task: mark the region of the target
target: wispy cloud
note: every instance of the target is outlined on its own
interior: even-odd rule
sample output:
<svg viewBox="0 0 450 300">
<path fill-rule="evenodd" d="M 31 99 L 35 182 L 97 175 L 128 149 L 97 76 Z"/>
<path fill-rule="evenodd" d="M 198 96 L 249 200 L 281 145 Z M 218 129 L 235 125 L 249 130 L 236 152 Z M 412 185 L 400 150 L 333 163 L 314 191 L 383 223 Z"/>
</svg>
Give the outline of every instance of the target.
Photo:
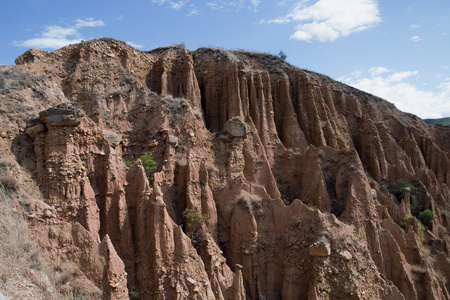
<svg viewBox="0 0 450 300">
<path fill-rule="evenodd" d="M 366 76 L 364 72 L 356 71 L 348 75 L 340 77 L 338 80 L 355 87 L 383 98 L 395 104 L 398 109 L 412 113 L 424 118 L 438 118 L 450 116 L 450 79 L 446 78 L 443 82 L 436 87 L 437 91 L 425 90 L 420 88 L 411 81 L 419 76 L 419 71 L 411 71 L 395 72 L 387 68 L 381 67 L 377 67 L 369 70 Z"/>
<path fill-rule="evenodd" d="M 298 40 L 307 41 L 317 40 L 323 42 L 327 41 L 332 42 L 338 38 L 346 36 L 352 33 L 364 30 L 377 25 L 381 20 L 379 14 L 378 5 L 375 0 L 355 0 L 351 1 L 345 0 L 317 0 L 311 5 L 309 1 L 299 0 L 292 8 L 290 12 L 284 17 L 279 17 L 267 22 L 270 23 L 282 24 L 291 23 L 298 23 L 293 34 L 289 38 Z"/>
<path fill-rule="evenodd" d="M 418 42 L 422 40 L 419 36 L 413 36 L 409 39 L 414 42 Z"/>
<path fill-rule="evenodd" d="M 105 23 L 101 20 L 95 20 L 92 18 L 86 18 L 84 19 L 77 19 L 76 21 L 75 28 L 92 27 L 101 27 L 105 25 Z"/>
<path fill-rule="evenodd" d="M 239 10 L 245 7 L 254 8 L 252 9 L 257 9 L 257 8 L 261 1 L 259 0 L 215 0 L 208 2 L 206 5 L 209 7 L 214 10 Z"/>
<path fill-rule="evenodd" d="M 256 9 L 258 6 L 260 2 L 260 0 L 251 0 L 251 5 L 254 6 L 252 7 Z"/>
<path fill-rule="evenodd" d="M 185 6 L 190 1 L 188 0 L 173 1 L 171 0 L 152 0 L 152 3 L 160 5 L 167 5 L 171 8 L 177 10 L 178 10 Z"/>
<path fill-rule="evenodd" d="M 13 45 L 20 47 L 32 48 L 51 49 L 56 49 L 70 44 L 79 43 L 83 38 L 79 30 L 79 29 L 87 27 L 100 27 L 106 24 L 101 20 L 96 20 L 92 18 L 86 18 L 84 19 L 77 19 L 74 25 L 67 27 L 63 27 L 58 25 L 50 26 L 46 26 L 43 31 L 34 38 L 22 41 L 13 41 Z"/>
<path fill-rule="evenodd" d="M 195 9 L 196 8 L 191 8 L 191 9 L 187 15 L 187 16 L 191 16 L 198 15 L 200 14 L 199 10 Z"/>
<path fill-rule="evenodd" d="M 140 44 L 137 44 L 130 41 L 127 41 L 126 43 L 131 46 L 137 49 L 141 49 L 145 47 L 144 46 Z"/>
<path fill-rule="evenodd" d="M 411 24 L 410 27 L 412 29 L 416 29 L 421 27 L 421 25 L 417 24 Z"/>
<path fill-rule="evenodd" d="M 376 76 L 381 74 L 390 72 L 390 70 L 384 67 L 375 67 L 370 69 L 369 68 L 369 72 L 371 76 Z"/>
</svg>

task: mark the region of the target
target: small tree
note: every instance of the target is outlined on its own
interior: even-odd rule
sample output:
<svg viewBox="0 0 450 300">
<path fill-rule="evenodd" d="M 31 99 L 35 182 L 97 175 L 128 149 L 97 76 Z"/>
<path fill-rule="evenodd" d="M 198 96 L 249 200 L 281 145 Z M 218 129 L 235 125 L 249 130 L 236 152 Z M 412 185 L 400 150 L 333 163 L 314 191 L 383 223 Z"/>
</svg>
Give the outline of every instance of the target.
<svg viewBox="0 0 450 300">
<path fill-rule="evenodd" d="M 432 210 L 426 209 L 426 210 L 419 212 L 418 218 L 425 226 L 430 227 L 432 226 L 432 222 L 434 218 L 434 214 Z"/>
<path fill-rule="evenodd" d="M 157 164 L 154 160 L 150 151 L 146 151 L 140 158 L 140 159 L 142 163 L 146 174 L 149 179 L 153 178 L 153 174 L 157 168 Z"/>
<path fill-rule="evenodd" d="M 144 168 L 147 177 L 150 181 L 152 179 L 153 175 L 157 168 L 157 162 L 153 160 L 152 154 L 150 151 L 146 151 L 145 153 L 141 155 L 139 159 L 140 159 Z M 132 167 L 130 166 L 134 165 L 135 161 L 124 161 L 124 162 L 127 167 Z"/>
<path fill-rule="evenodd" d="M 209 228 L 203 229 L 205 224 L 209 220 L 208 216 L 204 215 L 196 209 L 192 209 L 186 208 L 183 214 L 184 219 L 185 217 L 186 223 L 186 233 L 191 240 L 193 245 L 196 246 L 201 242 L 206 240 L 206 232 L 209 232 Z"/>
<path fill-rule="evenodd" d="M 278 55 L 278 56 L 284 60 L 286 60 L 287 56 L 285 52 L 282 50 L 281 49 Z"/>
<path fill-rule="evenodd" d="M 408 188 L 410 189 L 410 199 L 413 201 L 417 198 L 418 194 L 418 189 L 413 184 L 409 182 L 405 179 L 399 179 L 396 183 L 389 186 L 388 187 L 389 192 L 395 196 L 399 202 L 401 202 L 405 195 L 407 187 Z"/>
<path fill-rule="evenodd" d="M 425 228 L 421 221 L 411 215 L 405 215 L 403 219 L 400 222 L 401 227 L 404 229 L 406 229 L 408 224 L 408 220 L 411 218 L 417 219 L 416 220 L 419 226 L 419 234 L 420 240 L 422 243 L 425 239 Z"/>
</svg>

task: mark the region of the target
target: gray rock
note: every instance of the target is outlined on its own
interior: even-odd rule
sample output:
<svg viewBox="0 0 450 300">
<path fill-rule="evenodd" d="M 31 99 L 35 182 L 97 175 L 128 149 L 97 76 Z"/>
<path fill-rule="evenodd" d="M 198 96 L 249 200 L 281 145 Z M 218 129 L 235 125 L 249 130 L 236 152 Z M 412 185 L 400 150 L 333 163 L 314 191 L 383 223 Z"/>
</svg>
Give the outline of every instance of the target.
<svg viewBox="0 0 450 300">
<path fill-rule="evenodd" d="M 122 141 L 122 139 L 120 135 L 113 131 L 105 130 L 103 130 L 103 133 L 108 140 L 111 146 L 112 147 L 114 148 L 119 145 Z"/>
<path fill-rule="evenodd" d="M 237 138 L 245 138 L 247 135 L 247 128 L 245 124 L 241 121 L 239 117 L 234 117 L 226 122 L 224 126 L 224 131 L 228 132 L 232 137 Z"/>
<path fill-rule="evenodd" d="M 168 143 L 173 146 L 176 146 L 178 144 L 179 140 L 179 138 L 175 136 L 169 134 L 168 137 Z"/>
<path fill-rule="evenodd" d="M 39 113 L 40 121 L 47 125 L 54 126 L 72 126 L 74 127 L 79 125 L 81 121 L 80 114 L 80 109 L 78 104 L 74 103 L 63 103 L 56 106 L 43 111 Z"/>
</svg>

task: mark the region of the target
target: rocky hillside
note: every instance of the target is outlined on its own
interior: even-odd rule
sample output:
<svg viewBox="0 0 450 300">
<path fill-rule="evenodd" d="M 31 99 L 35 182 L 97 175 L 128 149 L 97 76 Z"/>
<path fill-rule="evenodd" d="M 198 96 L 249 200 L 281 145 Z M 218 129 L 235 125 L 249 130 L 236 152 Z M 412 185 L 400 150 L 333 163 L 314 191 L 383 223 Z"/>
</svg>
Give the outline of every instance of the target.
<svg viewBox="0 0 450 300">
<path fill-rule="evenodd" d="M 60 293 L 84 299 L 276 299 L 449 299 L 450 281 L 450 207 L 450 128 L 428 126 L 418 117 L 398 111 L 392 104 L 318 74 L 293 67 L 277 57 L 260 53 L 204 48 L 191 52 L 181 47 L 170 47 L 141 52 L 120 41 L 101 39 L 64 47 L 51 53 L 33 49 L 16 58 L 16 66 L 1 67 L 0 73 L 0 121 L 1 181 L 26 214 L 34 244 L 55 280 L 39 285 L 46 293 Z M 15 276 L 2 276 L 1 292 L 14 298 L 11 287 Z M 20 275 L 42 271 L 32 266 Z"/>
<path fill-rule="evenodd" d="M 446 126 L 450 126 L 450 117 L 445 117 L 447 118 L 431 119 L 424 119 L 424 122 L 430 125 L 433 125 L 438 124 Z"/>
</svg>

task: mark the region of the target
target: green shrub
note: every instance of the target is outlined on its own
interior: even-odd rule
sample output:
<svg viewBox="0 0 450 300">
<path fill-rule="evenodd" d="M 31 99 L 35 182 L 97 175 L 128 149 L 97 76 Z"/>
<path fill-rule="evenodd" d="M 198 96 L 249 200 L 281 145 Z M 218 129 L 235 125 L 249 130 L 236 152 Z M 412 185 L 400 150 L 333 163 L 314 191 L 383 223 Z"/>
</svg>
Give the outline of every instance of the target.
<svg viewBox="0 0 450 300">
<path fill-rule="evenodd" d="M 149 179 L 153 177 L 153 173 L 155 172 L 157 168 L 157 164 L 154 160 L 150 151 L 146 151 L 140 158 L 140 159 L 142 163 L 146 174 Z"/>
<path fill-rule="evenodd" d="M 413 184 L 409 182 L 405 179 L 399 179 L 397 182 L 389 186 L 388 187 L 389 192 L 395 196 L 399 202 L 401 202 L 405 196 L 406 190 L 406 188 L 410 187 L 410 199 L 413 201 L 417 198 L 418 194 L 418 189 Z"/>
<path fill-rule="evenodd" d="M 139 159 L 140 159 L 144 168 L 147 177 L 150 181 L 153 177 L 153 175 L 157 168 L 157 162 L 153 159 L 151 151 L 147 151 L 141 155 Z M 130 166 L 134 165 L 135 161 L 124 161 L 124 164 L 128 167 L 132 167 Z"/>
<path fill-rule="evenodd" d="M 418 218 L 425 226 L 430 227 L 432 226 L 432 222 L 434 218 L 434 214 L 432 210 L 427 209 L 418 213 Z"/>
<path fill-rule="evenodd" d="M 408 222 L 408 221 L 410 218 L 414 218 L 417 220 L 419 227 L 419 232 L 420 240 L 422 243 L 425 239 L 424 232 L 425 234 L 425 227 L 422 222 L 413 216 L 411 215 L 405 215 L 403 219 L 401 220 L 400 224 L 403 229 L 406 229 Z"/>
<path fill-rule="evenodd" d="M 132 167 L 130 166 L 134 165 L 135 161 L 124 161 L 124 164 L 128 167 Z"/>
<path fill-rule="evenodd" d="M 280 50 L 279 54 L 278 55 L 281 59 L 286 60 L 287 56 L 283 50 Z"/>
<path fill-rule="evenodd" d="M 209 217 L 202 214 L 199 210 L 186 208 L 183 214 L 184 219 L 185 217 L 186 225 L 186 233 L 191 240 L 193 245 L 196 246 L 201 242 L 206 240 L 206 232 L 209 232 L 209 228 L 204 229 L 204 224 L 208 221 Z"/>
</svg>

